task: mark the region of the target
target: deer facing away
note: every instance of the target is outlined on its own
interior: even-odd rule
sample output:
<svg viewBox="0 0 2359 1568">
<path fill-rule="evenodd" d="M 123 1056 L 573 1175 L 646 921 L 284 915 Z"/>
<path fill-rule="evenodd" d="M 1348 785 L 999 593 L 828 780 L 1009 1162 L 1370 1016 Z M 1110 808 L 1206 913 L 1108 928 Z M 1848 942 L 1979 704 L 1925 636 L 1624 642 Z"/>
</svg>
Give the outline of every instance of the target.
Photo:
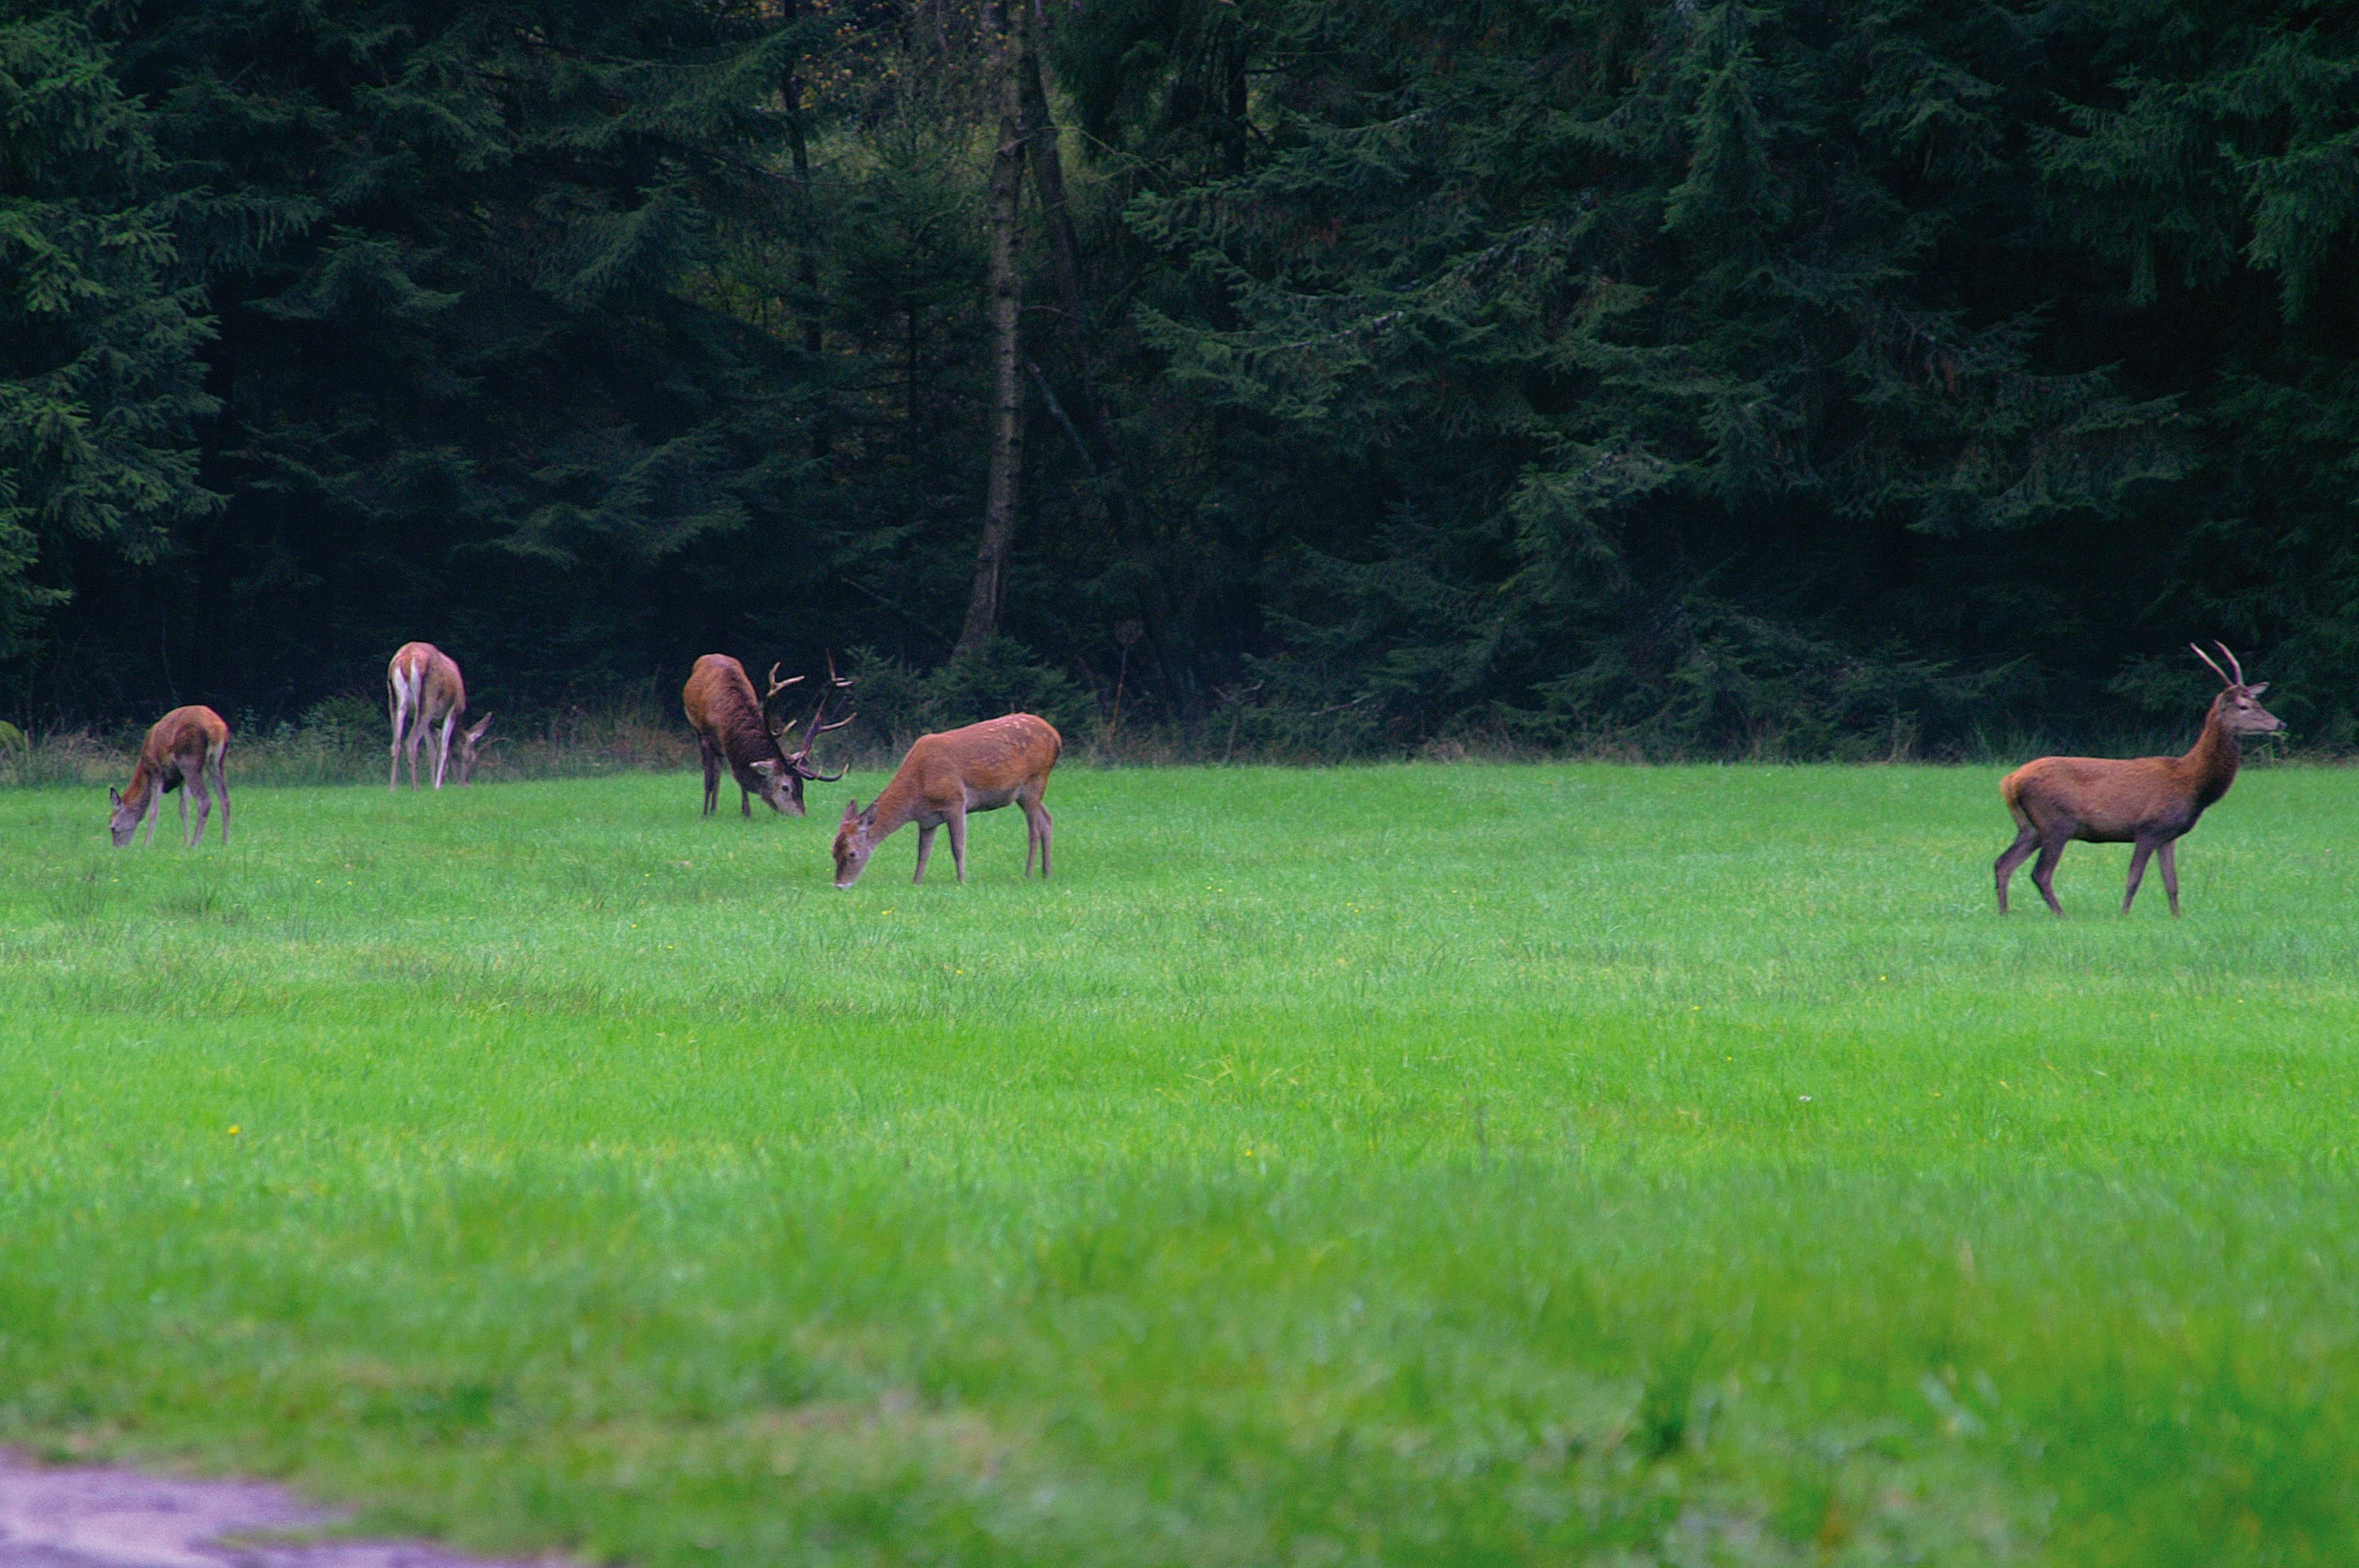
<svg viewBox="0 0 2359 1568">
<path fill-rule="evenodd" d="M 2025 764 L 2002 781 L 2001 794 L 2017 825 L 2017 838 L 1997 859 L 1995 869 L 1999 912 L 2006 914 L 2009 878 L 2023 860 L 2038 851 L 2031 879 L 2052 913 L 2064 914 L 2052 890 L 2052 874 L 2067 842 L 2134 844 L 2122 912 L 2128 913 L 2150 856 L 2157 859 L 2173 916 L 2180 914 L 2174 846 L 2230 788 L 2239 766 L 2241 735 L 2279 732 L 2285 726 L 2256 700 L 2268 683 L 2247 684 L 2234 654 L 2215 642 L 2234 674 L 2223 669 L 2198 647 L 2193 650 L 2223 681 L 2194 746 L 2182 756 L 2128 759 L 2045 757 Z"/>
<path fill-rule="evenodd" d="M 433 762 L 432 785 L 437 790 L 442 788 L 455 735 L 459 759 L 457 784 L 469 784 L 478 759 L 480 742 L 492 719 L 488 714 L 470 728 L 457 729 L 467 702 L 462 672 L 456 663 L 431 643 L 412 641 L 397 651 L 388 666 L 388 700 L 393 733 L 389 789 L 397 788 L 406 743 L 413 790 L 419 786 L 419 749 L 438 724 L 441 730 Z"/>
<path fill-rule="evenodd" d="M 849 725 L 856 715 L 828 724 L 821 723 L 830 697 L 852 684 L 835 674 L 831 658 L 828 684 L 806 729 L 802 748 L 795 754 L 785 753 L 780 743 L 795 724 L 773 727 L 768 719 L 767 703 L 805 677 L 778 678 L 777 664 L 770 670 L 768 690 L 758 701 L 742 664 L 728 655 L 709 654 L 699 657 L 682 691 L 684 710 L 698 736 L 704 779 L 702 815 L 712 815 L 716 809 L 721 765 L 724 760 L 741 789 L 741 814 L 750 819 L 750 799 L 756 795 L 781 815 L 806 816 L 802 787 L 806 782 L 834 782 L 844 775 L 815 773 L 810 761 L 816 735 Z"/>
<path fill-rule="evenodd" d="M 162 795 L 188 785 L 179 801 L 185 843 L 200 843 L 212 800 L 206 786 L 206 771 L 209 767 L 223 813 L 222 841 L 226 845 L 230 822 L 230 803 L 223 764 L 229 732 L 225 720 L 207 706 L 184 706 L 169 711 L 148 730 L 126 790 L 110 789 L 112 843 L 118 848 L 131 841 L 145 820 L 151 846 Z M 189 832 L 188 804 L 191 792 L 199 801 L 194 835 Z"/>
<path fill-rule="evenodd" d="M 1018 804 L 1027 819 L 1027 877 L 1037 850 L 1042 879 L 1049 877 L 1052 819 L 1041 801 L 1049 776 L 1061 752 L 1061 738 L 1051 725 L 1036 716 L 1019 713 L 918 739 L 888 784 L 864 811 L 855 799 L 848 801 L 833 846 L 836 887 L 846 890 L 856 882 L 878 843 L 912 821 L 919 832 L 914 881 L 921 882 L 936 829 L 947 825 L 957 880 L 963 882 L 966 815 Z"/>
</svg>

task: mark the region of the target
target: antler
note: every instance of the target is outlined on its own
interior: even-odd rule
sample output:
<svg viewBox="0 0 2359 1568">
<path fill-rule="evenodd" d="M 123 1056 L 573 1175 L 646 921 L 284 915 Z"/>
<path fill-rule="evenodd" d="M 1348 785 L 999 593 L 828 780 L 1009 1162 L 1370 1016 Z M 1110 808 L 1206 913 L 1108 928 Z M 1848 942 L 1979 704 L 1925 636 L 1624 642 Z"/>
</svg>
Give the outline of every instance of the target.
<svg viewBox="0 0 2359 1568">
<path fill-rule="evenodd" d="M 761 707 L 765 727 L 775 739 L 781 739 L 794 728 L 792 721 L 781 728 L 770 729 L 768 719 L 769 704 L 780 692 L 794 685 L 800 683 L 805 677 L 799 676 L 783 680 L 777 677 L 781 662 L 774 663 L 768 676 L 768 689 L 762 698 Z"/>
<path fill-rule="evenodd" d="M 2238 684 L 2231 679 L 2230 676 L 2199 646 L 2190 642 L 2190 647 L 2219 677 L 2224 686 Z M 2223 652 L 2226 652 L 2225 646 L 2222 644 Z"/>
<path fill-rule="evenodd" d="M 2241 669 L 2240 663 L 2233 653 L 2224 643 L 2215 639 L 2215 645 L 2228 660 L 2236 684 L 2241 686 L 2245 684 Z"/>
<path fill-rule="evenodd" d="M 822 689 L 819 703 L 806 729 L 804 741 L 800 751 L 788 760 L 788 765 L 809 781 L 833 782 L 843 777 L 849 764 L 832 775 L 813 772 L 809 763 L 817 735 L 845 727 L 856 719 L 856 712 L 832 723 L 821 723 L 830 698 L 836 690 L 849 689 L 853 683 L 838 675 L 834 668 L 831 653 L 828 656 L 829 685 Z"/>
</svg>

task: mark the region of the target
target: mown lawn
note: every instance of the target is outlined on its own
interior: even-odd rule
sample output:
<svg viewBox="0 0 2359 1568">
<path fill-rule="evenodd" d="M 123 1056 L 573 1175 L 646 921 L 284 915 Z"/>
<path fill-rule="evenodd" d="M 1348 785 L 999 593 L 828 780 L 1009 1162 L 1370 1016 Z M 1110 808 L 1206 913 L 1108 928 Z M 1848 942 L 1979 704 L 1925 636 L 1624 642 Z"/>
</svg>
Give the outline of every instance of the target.
<svg viewBox="0 0 2359 1568">
<path fill-rule="evenodd" d="M 2134 916 L 2115 915 L 2126 850 L 2075 846 L 2058 884 L 2074 920 L 1993 913 L 1988 863 L 2010 836 L 1991 770 L 1473 767 L 1060 773 L 1056 882 L 1023 881 L 1020 815 L 976 818 L 971 884 L 908 885 L 915 834 L 891 839 L 853 892 L 830 888 L 826 846 L 847 786 L 816 788 L 808 821 L 699 819 L 693 778 L 638 776 L 390 796 L 382 788 L 242 790 L 230 849 L 108 850 L 97 791 L 0 795 L 0 1441 L 288 1476 L 380 1526 L 639 1563 L 2345 1563 L 2359 1559 L 2359 774 L 2286 768 L 2249 773 L 2183 847 L 2185 920 L 2171 922 L 2153 879 Z"/>
</svg>

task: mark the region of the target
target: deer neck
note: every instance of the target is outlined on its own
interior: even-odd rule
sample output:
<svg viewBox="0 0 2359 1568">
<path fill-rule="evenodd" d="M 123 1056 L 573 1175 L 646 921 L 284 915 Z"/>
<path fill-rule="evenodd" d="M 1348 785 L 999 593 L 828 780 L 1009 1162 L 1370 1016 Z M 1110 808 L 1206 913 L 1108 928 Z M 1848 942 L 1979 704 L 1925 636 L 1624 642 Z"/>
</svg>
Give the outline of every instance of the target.
<svg viewBox="0 0 2359 1568">
<path fill-rule="evenodd" d="M 871 823 L 870 837 L 872 842 L 879 840 L 914 820 L 918 815 L 919 794 L 914 776 L 905 768 L 894 776 L 871 804 L 867 813 Z"/>
<path fill-rule="evenodd" d="M 2240 764 L 2240 741 L 2222 720 L 2216 701 L 2194 746 L 2179 760 L 2181 770 L 2193 788 L 2199 809 L 2215 802 L 2228 792 Z"/>
<path fill-rule="evenodd" d="M 161 766 L 143 755 L 135 765 L 135 772 L 123 795 L 124 805 L 135 808 L 143 808 L 158 784 L 161 774 Z"/>
<path fill-rule="evenodd" d="M 757 762 L 775 761 L 783 765 L 787 759 L 777 735 L 773 735 L 756 707 L 740 707 L 729 711 L 727 718 L 716 726 L 720 746 L 734 771 L 743 772 Z"/>
</svg>

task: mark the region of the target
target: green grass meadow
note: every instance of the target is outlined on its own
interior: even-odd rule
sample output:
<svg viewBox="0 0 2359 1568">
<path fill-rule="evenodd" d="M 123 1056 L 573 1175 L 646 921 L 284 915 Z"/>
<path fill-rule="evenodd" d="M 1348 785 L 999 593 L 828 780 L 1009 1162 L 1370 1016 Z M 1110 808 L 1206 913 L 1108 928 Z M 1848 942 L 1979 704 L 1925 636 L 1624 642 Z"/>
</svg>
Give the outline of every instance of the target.
<svg viewBox="0 0 2359 1568">
<path fill-rule="evenodd" d="M 2119 917 L 2125 849 L 2073 846 L 2058 883 L 2072 919 L 1994 913 L 1989 863 L 2011 835 L 1993 770 L 1430 765 L 1332 770 L 1063 771 L 1053 783 L 1059 878 L 1026 882 L 1018 812 L 975 818 L 964 888 L 940 847 L 928 886 L 909 886 L 915 832 L 887 841 L 856 890 L 833 891 L 826 847 L 847 787 L 814 787 L 809 820 L 700 818 L 693 777 L 634 775 L 391 795 L 382 788 L 242 789 L 231 846 L 109 850 L 100 791 L 0 791 L 0 1442 L 288 1478 L 378 1528 L 641 1564 L 2343 1564 L 2359 1559 L 2359 773 L 2291 766 L 2251 771 L 2181 848 L 2185 919 L 2169 919 L 2158 880 Z"/>
</svg>

